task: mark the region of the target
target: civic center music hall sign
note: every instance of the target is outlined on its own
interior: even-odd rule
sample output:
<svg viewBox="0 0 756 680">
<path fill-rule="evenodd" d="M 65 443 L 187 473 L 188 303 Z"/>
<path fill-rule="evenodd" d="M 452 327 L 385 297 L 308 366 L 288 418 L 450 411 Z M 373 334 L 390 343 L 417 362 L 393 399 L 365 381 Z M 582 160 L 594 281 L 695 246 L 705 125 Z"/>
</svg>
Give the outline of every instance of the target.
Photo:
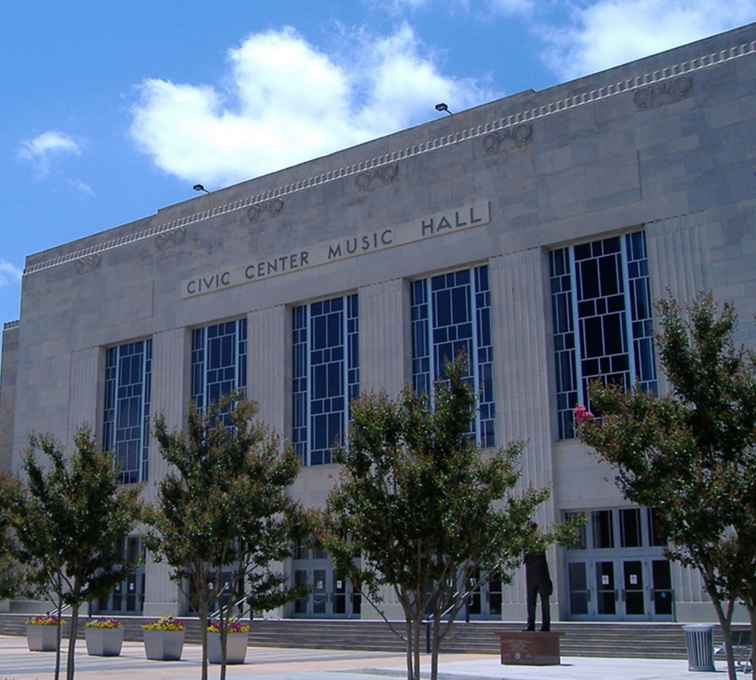
<svg viewBox="0 0 756 680">
<path fill-rule="evenodd" d="M 438 213 L 409 222 L 356 235 L 318 243 L 305 249 L 300 249 L 279 255 L 261 258 L 239 266 L 207 273 L 182 282 L 181 295 L 185 298 L 193 297 L 302 270 L 431 238 L 488 224 L 491 218 L 490 201 L 480 200 L 459 208 Z"/>
</svg>

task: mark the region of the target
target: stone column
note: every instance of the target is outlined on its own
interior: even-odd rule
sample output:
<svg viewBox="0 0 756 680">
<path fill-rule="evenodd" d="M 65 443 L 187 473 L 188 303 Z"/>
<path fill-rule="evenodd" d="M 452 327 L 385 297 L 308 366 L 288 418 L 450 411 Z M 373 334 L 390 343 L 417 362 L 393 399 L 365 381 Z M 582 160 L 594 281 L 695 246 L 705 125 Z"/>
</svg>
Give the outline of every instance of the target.
<svg viewBox="0 0 756 680">
<path fill-rule="evenodd" d="M 699 292 L 707 289 L 709 285 L 706 269 L 706 260 L 709 249 L 706 236 L 707 223 L 703 212 L 666 219 L 651 223 L 646 226 L 646 235 L 652 300 L 656 302 L 660 298 L 672 297 L 684 306 L 693 302 Z M 657 371 L 660 395 L 668 394 L 670 386 L 662 371 L 657 356 Z"/>
<path fill-rule="evenodd" d="M 151 417 L 162 414 L 169 429 L 180 429 L 184 427 L 190 393 L 189 355 L 190 345 L 190 331 L 184 327 L 156 333 L 153 338 Z M 146 565 L 144 616 L 180 615 L 180 599 L 177 584 L 169 578 L 171 569 L 164 563 L 156 564 L 148 553 Z M 168 467 L 161 455 L 153 436 L 150 442 L 149 480 L 144 494 L 148 501 L 155 501 L 157 485 L 166 474 Z"/>
<path fill-rule="evenodd" d="M 549 320 L 548 270 L 546 254 L 539 248 L 491 258 L 489 266 L 492 306 L 494 373 L 496 401 L 496 442 L 501 447 L 521 440 L 525 445 L 521 465 L 522 474 L 520 485 L 522 489 L 553 489 L 551 389 L 550 385 Z M 524 571 L 519 570 L 505 595 L 503 618 L 525 620 L 526 610 Z M 549 527 L 557 519 L 556 504 L 553 495 L 538 510 L 535 520 L 544 527 Z M 555 549 L 548 554 L 550 571 L 555 587 L 552 603 L 552 618 L 558 618 L 558 592 L 559 572 Z"/>
<path fill-rule="evenodd" d="M 392 399 L 397 397 L 399 393 L 410 380 L 410 311 L 409 288 L 407 282 L 401 278 L 359 288 L 359 318 L 360 392 L 383 391 Z"/>
<path fill-rule="evenodd" d="M 281 305 L 249 313 L 247 318 L 248 356 L 247 387 L 248 397 L 258 403 L 258 417 L 280 436 L 289 438 L 290 411 L 291 345 L 291 312 L 286 306 Z"/>
<path fill-rule="evenodd" d="M 291 310 L 285 304 L 249 313 L 247 317 L 248 356 L 247 387 L 248 397 L 258 403 L 258 418 L 263 422 L 284 441 L 290 439 L 291 407 Z M 280 607 L 264 613 L 264 618 L 282 618 L 284 614 L 284 607 Z M 290 573 L 290 564 L 272 563 L 271 568 L 275 571 Z"/>
<path fill-rule="evenodd" d="M 83 426 L 88 426 L 101 442 L 101 434 L 102 426 L 101 422 L 104 375 L 104 350 L 99 347 L 93 347 L 71 353 L 69 393 L 69 411 L 67 444 L 69 451 L 73 450 L 74 437 L 78 429 Z"/>
</svg>

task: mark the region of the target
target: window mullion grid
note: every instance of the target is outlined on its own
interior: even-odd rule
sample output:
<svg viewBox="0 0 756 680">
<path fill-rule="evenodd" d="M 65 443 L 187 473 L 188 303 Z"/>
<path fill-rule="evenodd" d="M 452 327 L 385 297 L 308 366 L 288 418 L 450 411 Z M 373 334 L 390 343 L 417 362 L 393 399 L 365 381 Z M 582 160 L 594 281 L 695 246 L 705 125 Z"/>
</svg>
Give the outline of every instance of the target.
<svg viewBox="0 0 756 680">
<path fill-rule="evenodd" d="M 348 340 L 348 296 L 346 294 L 342 299 L 342 367 L 343 389 L 343 423 L 342 434 L 343 440 L 342 444 L 345 449 L 348 448 L 349 442 L 348 431 L 349 433 L 349 391 L 348 387 L 349 383 L 348 376 L 349 371 Z"/>
<path fill-rule="evenodd" d="M 312 425 L 310 416 L 311 408 L 310 402 L 312 377 L 311 372 L 311 355 L 310 357 L 311 342 L 310 303 L 304 306 L 306 347 L 305 352 L 305 374 L 306 378 L 305 383 L 306 388 L 305 407 L 305 420 L 306 426 L 305 449 L 305 465 L 310 467 L 311 463 L 310 457 L 311 453 Z"/>
<path fill-rule="evenodd" d="M 144 454 L 145 435 L 144 428 L 145 397 L 147 368 L 147 341 L 142 341 L 142 371 L 141 375 L 142 381 L 140 418 L 139 459 L 139 471 L 140 481 L 144 480 L 145 475 L 143 474 L 145 461 Z"/>
<path fill-rule="evenodd" d="M 432 286 L 432 278 L 428 277 L 425 282 L 426 284 L 426 297 L 428 308 L 427 321 L 428 319 L 428 339 L 429 361 L 429 401 L 431 413 L 435 410 L 435 393 L 436 377 L 435 358 L 434 331 L 433 327 L 434 323 Z"/>
<path fill-rule="evenodd" d="M 629 377 L 629 382 L 628 389 L 632 391 L 636 384 L 637 376 L 636 371 L 632 321 L 632 307 L 630 297 L 631 293 L 628 262 L 628 256 L 626 246 L 626 238 L 623 234 L 620 238 L 621 265 L 622 269 L 624 299 L 625 303 L 624 318 L 624 325 L 626 337 L 626 349 L 628 357 Z"/>
<path fill-rule="evenodd" d="M 587 404 L 587 394 L 586 396 L 583 389 L 582 366 L 582 337 L 580 320 L 578 310 L 578 279 L 574 251 L 574 246 L 568 247 L 571 283 L 572 281 L 571 290 L 575 359 L 575 376 L 577 397 L 578 403 Z"/>
<path fill-rule="evenodd" d="M 473 379 L 473 387 L 475 399 L 475 414 L 474 418 L 475 438 L 476 444 L 480 446 L 481 440 L 481 430 L 479 404 L 480 402 L 480 390 L 478 368 L 478 339 L 477 324 L 478 320 L 477 316 L 476 293 L 476 272 L 475 268 L 470 268 L 470 292 L 469 296 L 470 304 L 470 317 L 472 325 L 472 355 L 469 361 Z"/>
<path fill-rule="evenodd" d="M 209 331 L 210 326 L 204 327 L 203 338 L 203 346 L 204 344 L 203 355 L 204 360 L 202 368 L 203 378 L 203 388 L 204 394 L 202 414 L 207 414 L 207 410 L 209 405 L 209 392 L 208 369 L 210 361 L 208 341 Z"/>
<path fill-rule="evenodd" d="M 121 346 L 117 346 L 116 350 L 115 375 L 114 392 L 114 400 L 113 405 L 115 410 L 114 412 L 112 436 L 112 447 L 113 463 L 114 467 L 118 465 L 118 455 L 117 451 L 118 437 L 118 432 L 119 396 L 121 377 Z M 124 470 L 119 470 L 119 481 L 123 484 L 124 474 Z"/>
</svg>

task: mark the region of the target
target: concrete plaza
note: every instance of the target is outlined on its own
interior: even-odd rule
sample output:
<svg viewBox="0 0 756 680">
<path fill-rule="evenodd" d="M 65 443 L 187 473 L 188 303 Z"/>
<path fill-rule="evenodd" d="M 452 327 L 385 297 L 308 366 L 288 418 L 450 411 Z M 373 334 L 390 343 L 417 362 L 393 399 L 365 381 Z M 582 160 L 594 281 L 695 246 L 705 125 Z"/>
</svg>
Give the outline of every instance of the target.
<svg viewBox="0 0 756 680">
<path fill-rule="evenodd" d="M 687 662 L 679 660 L 654 660 L 563 657 L 561 667 L 502 667 L 496 655 L 441 655 L 441 680 L 603 680 L 607 678 L 621 678 L 625 680 L 690 680 L 723 677 L 723 667 L 719 663 L 719 674 L 692 673 L 687 670 Z M 253 647 L 249 649 L 246 665 L 229 666 L 229 680 L 289 680 L 345 680 L 350 677 L 359 680 L 375 680 L 404 677 L 404 659 L 401 655 L 353 650 L 336 651 Z M 77 677 L 94 680 L 147 680 L 188 680 L 199 677 L 200 647 L 186 644 L 182 662 L 159 662 L 145 660 L 143 643 L 125 642 L 121 657 L 104 658 L 87 656 L 85 645 L 81 640 L 77 656 Z M 0 638 L 0 680 L 48 680 L 53 678 L 54 654 L 28 652 L 25 637 L 4 637 Z M 218 667 L 211 665 L 210 678 L 218 677 Z"/>
</svg>

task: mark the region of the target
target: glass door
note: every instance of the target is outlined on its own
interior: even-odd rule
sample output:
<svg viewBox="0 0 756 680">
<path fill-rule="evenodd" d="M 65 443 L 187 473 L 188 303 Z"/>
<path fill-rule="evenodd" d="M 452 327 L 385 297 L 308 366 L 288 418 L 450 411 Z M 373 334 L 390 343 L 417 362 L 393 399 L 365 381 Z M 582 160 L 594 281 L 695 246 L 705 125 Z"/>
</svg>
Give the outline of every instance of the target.
<svg viewBox="0 0 756 680">
<path fill-rule="evenodd" d="M 668 560 L 664 559 L 652 560 L 651 567 L 652 581 L 651 596 L 653 607 L 654 619 L 673 620 L 674 614 L 674 593 L 672 589 L 672 584 L 670 564 Z"/>
<path fill-rule="evenodd" d="M 587 618 L 592 614 L 591 607 L 591 593 L 588 583 L 588 565 L 584 562 L 572 562 L 568 564 L 568 583 L 569 591 L 570 613 L 572 618 Z"/>
<path fill-rule="evenodd" d="M 596 592 L 597 592 L 597 605 L 596 614 L 598 618 L 616 618 L 617 614 L 617 606 L 619 595 L 615 583 L 615 562 L 610 560 L 600 561 L 595 563 Z"/>
<path fill-rule="evenodd" d="M 327 614 L 328 592 L 325 569 L 313 569 L 312 596 L 312 611 L 313 615 L 323 615 Z"/>
<path fill-rule="evenodd" d="M 639 560 L 626 560 L 622 562 L 623 578 L 623 591 L 624 617 L 628 619 L 637 618 L 646 619 L 648 610 L 646 599 L 646 592 L 644 586 L 643 561 Z"/>
</svg>

